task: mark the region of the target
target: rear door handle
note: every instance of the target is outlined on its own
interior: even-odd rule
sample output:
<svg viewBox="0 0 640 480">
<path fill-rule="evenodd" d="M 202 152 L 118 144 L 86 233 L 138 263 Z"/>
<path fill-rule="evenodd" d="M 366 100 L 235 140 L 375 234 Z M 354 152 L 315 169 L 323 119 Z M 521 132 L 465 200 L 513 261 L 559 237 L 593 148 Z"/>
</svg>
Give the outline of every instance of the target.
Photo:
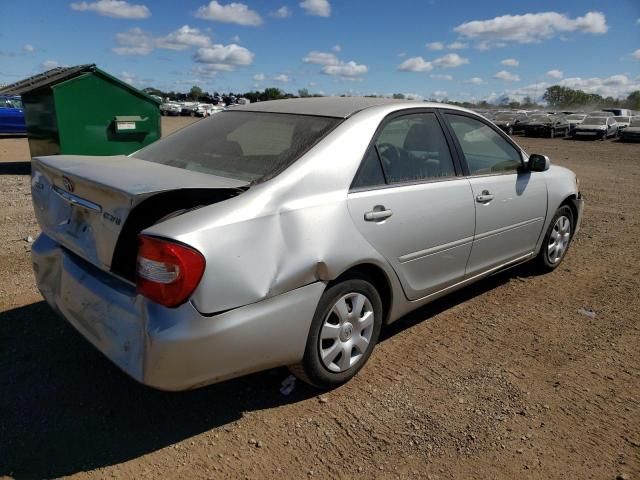
<svg viewBox="0 0 640 480">
<path fill-rule="evenodd" d="M 376 206 L 373 210 L 365 213 L 364 218 L 365 221 L 372 221 L 379 222 L 384 220 L 388 218 L 393 214 L 392 210 L 385 209 L 385 207 L 381 206 Z"/>
<path fill-rule="evenodd" d="M 488 190 L 484 190 L 483 192 L 482 190 L 482 194 L 476 196 L 476 201 L 479 203 L 488 203 L 492 201 L 494 199 L 494 195 L 489 192 Z"/>
</svg>

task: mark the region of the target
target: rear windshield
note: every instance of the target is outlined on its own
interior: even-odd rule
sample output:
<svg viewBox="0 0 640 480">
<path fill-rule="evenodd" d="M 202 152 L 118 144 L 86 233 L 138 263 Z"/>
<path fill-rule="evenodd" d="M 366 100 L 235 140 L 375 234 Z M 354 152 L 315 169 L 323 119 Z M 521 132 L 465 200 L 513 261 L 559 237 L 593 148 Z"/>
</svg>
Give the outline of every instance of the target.
<svg viewBox="0 0 640 480">
<path fill-rule="evenodd" d="M 566 117 L 568 121 L 569 120 L 582 120 L 587 117 L 585 116 L 587 115 L 570 115 Z"/>
<path fill-rule="evenodd" d="M 533 115 L 530 119 L 531 121 L 536 122 L 548 122 L 551 120 L 549 116 L 547 115 Z"/>
<path fill-rule="evenodd" d="M 225 111 L 177 132 L 142 149 L 131 155 L 137 158 L 185 169 L 254 183 L 271 178 L 289 166 L 341 121 L 335 118 L 257 112 Z"/>
</svg>

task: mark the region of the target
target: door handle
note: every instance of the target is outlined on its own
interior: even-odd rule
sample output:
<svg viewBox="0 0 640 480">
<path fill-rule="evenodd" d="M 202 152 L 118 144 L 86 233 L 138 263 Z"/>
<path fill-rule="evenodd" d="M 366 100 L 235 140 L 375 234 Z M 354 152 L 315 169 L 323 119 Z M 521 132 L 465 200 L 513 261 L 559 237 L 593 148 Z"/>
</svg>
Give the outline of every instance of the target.
<svg viewBox="0 0 640 480">
<path fill-rule="evenodd" d="M 388 218 L 393 214 L 392 210 L 388 210 L 383 206 L 377 205 L 379 206 L 375 206 L 373 210 L 365 213 L 364 218 L 365 221 L 369 221 L 380 222 Z"/>
<path fill-rule="evenodd" d="M 494 195 L 492 194 L 487 190 L 483 190 L 481 194 L 476 196 L 476 201 L 479 203 L 487 203 L 491 202 L 494 198 Z"/>
</svg>

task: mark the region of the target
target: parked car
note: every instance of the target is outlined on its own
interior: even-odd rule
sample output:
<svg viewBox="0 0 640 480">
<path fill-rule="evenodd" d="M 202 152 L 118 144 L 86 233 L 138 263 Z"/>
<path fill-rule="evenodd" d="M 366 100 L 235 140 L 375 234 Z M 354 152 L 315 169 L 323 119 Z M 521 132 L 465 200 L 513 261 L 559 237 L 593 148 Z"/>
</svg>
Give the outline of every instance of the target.
<svg viewBox="0 0 640 480">
<path fill-rule="evenodd" d="M 203 103 L 190 107 L 191 116 L 206 117 L 222 111 L 224 109 L 221 107 L 215 106 L 211 104 L 206 104 Z"/>
<path fill-rule="evenodd" d="M 570 129 L 569 124 L 565 116 L 561 114 L 535 114 L 522 124 L 525 136 L 545 136 L 551 138 L 558 136 L 566 136 L 569 132 Z"/>
<path fill-rule="evenodd" d="M 31 247 L 37 285 L 48 303 L 107 357 L 137 381 L 164 390 L 184 390 L 271 367 L 288 366 L 301 380 L 328 389 L 348 381 L 364 366 L 378 339 L 382 326 L 435 299 L 506 268 L 528 261 L 547 272 L 560 265 L 582 220 L 583 203 L 575 173 L 553 164 L 544 155 L 528 155 L 493 123 L 468 110 L 444 104 L 369 98 L 328 97 L 281 100 L 239 106 L 191 125 L 128 156 L 100 157 L 66 156 L 34 157 L 31 185 L 36 216 L 42 232 Z"/>
<path fill-rule="evenodd" d="M 574 137 L 591 137 L 598 139 L 605 140 L 606 138 L 615 137 L 617 134 L 618 127 L 614 117 L 592 116 L 590 115 L 585 118 L 581 124 L 576 126 L 574 133 Z"/>
<path fill-rule="evenodd" d="M 640 140 L 640 117 L 632 117 L 631 124 L 630 122 L 629 126 L 623 129 L 620 134 L 620 141 L 639 142 Z"/>
<path fill-rule="evenodd" d="M 7 134 L 26 134 L 26 126 L 22 103 L 20 97 L 16 96 L 0 96 L 0 133 Z"/>
<path fill-rule="evenodd" d="M 615 116 L 615 113 L 608 111 L 604 111 L 601 110 L 597 111 L 593 111 L 588 113 L 588 116 L 599 117 L 611 117 Z"/>
<path fill-rule="evenodd" d="M 497 126 L 510 135 L 515 133 L 524 131 L 523 122 L 527 120 L 527 115 L 523 113 L 503 112 L 499 112 L 494 118 L 494 122 Z"/>
<path fill-rule="evenodd" d="M 633 111 L 629 109 L 619 108 L 606 108 L 602 109 L 602 111 L 603 112 L 611 113 L 615 116 L 633 116 Z"/>
<path fill-rule="evenodd" d="M 180 104 L 173 102 L 167 102 L 160 105 L 160 111 L 161 115 L 177 116 L 181 114 L 182 107 Z"/>
<path fill-rule="evenodd" d="M 617 126 L 617 135 L 619 136 L 624 128 L 628 127 L 634 117 L 630 116 L 616 116 L 612 118 L 614 118 L 616 122 Z"/>
<path fill-rule="evenodd" d="M 582 121 L 586 118 L 587 114 L 574 114 L 568 115 L 566 118 L 569 125 L 569 130 L 568 135 L 571 136 L 574 134 L 576 126 L 582 123 Z"/>
</svg>

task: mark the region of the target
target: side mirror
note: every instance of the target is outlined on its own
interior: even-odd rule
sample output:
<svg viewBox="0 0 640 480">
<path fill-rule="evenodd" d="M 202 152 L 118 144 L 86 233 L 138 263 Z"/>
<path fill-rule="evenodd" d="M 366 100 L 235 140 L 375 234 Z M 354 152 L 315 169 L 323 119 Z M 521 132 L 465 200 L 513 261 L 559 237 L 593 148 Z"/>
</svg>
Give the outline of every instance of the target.
<svg viewBox="0 0 640 480">
<path fill-rule="evenodd" d="M 535 172 L 542 172 L 548 170 L 550 167 L 550 161 L 549 157 L 545 155 L 535 154 L 530 154 L 528 161 L 528 170 Z"/>
</svg>

